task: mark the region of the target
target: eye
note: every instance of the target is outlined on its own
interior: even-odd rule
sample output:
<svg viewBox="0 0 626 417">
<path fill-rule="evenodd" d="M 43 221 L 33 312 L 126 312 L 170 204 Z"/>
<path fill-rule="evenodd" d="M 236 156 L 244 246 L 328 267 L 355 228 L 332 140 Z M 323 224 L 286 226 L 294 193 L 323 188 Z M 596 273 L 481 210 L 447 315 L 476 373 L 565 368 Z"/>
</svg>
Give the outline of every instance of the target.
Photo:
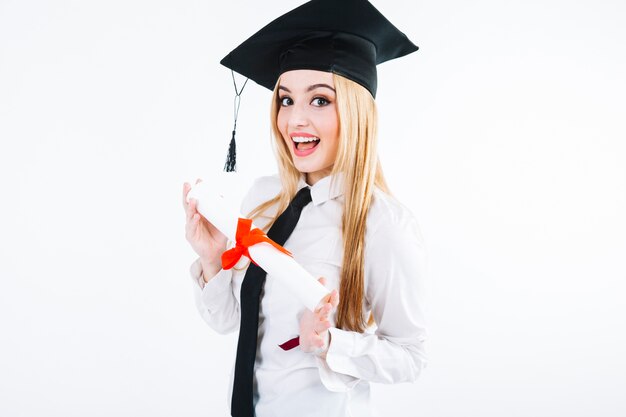
<svg viewBox="0 0 626 417">
<path fill-rule="evenodd" d="M 314 97 L 311 103 L 312 104 L 315 106 L 320 107 L 328 105 L 330 102 L 326 98 L 322 97 Z"/>
<path fill-rule="evenodd" d="M 293 104 L 293 102 L 290 97 L 286 96 L 282 96 L 284 97 L 280 97 L 279 101 L 280 99 L 281 106 L 285 107 Z"/>
</svg>

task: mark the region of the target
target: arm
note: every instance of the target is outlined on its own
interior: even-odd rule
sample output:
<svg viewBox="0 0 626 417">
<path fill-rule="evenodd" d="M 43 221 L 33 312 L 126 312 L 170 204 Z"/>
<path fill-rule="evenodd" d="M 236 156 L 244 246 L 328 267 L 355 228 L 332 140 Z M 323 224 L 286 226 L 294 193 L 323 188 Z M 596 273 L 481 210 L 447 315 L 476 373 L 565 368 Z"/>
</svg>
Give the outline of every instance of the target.
<svg viewBox="0 0 626 417">
<path fill-rule="evenodd" d="M 207 220 L 202 218 L 201 214 L 197 211 L 197 200 L 188 197 L 191 187 L 189 183 L 183 183 L 183 190 L 182 203 L 186 214 L 185 237 L 198 257 L 191 265 L 190 273 L 194 283 L 192 287 L 197 308 L 206 322 L 221 334 L 234 330 L 236 311 L 232 297 L 228 297 L 224 290 L 226 286 L 230 287 L 231 277 L 229 273 L 219 271 L 221 266 L 220 258 L 227 245 L 227 237 Z M 204 278 L 211 284 L 206 286 Z M 202 180 L 198 178 L 196 184 Z"/>
<path fill-rule="evenodd" d="M 235 296 L 232 281 L 233 275 L 232 270 L 225 270 L 221 269 L 217 274 L 212 277 L 205 284 L 200 258 L 197 258 L 192 264 L 190 268 L 190 274 L 194 282 L 193 286 L 194 297 L 196 305 L 201 316 L 206 323 L 217 332 L 223 334 L 231 333 L 237 329 L 239 325 L 239 303 Z"/>
<path fill-rule="evenodd" d="M 360 379 L 381 383 L 414 382 L 427 364 L 424 344 L 426 332 L 423 310 L 423 283 L 426 259 L 425 248 L 415 219 L 408 213 L 393 219 L 385 219 L 373 227 L 372 233 L 368 233 L 365 256 L 366 292 L 377 326 L 375 333 L 361 333 L 330 328 L 330 343 L 324 364 L 322 358 L 318 359 L 320 374 L 325 385 L 332 390 L 345 390 L 355 385 Z"/>
<path fill-rule="evenodd" d="M 238 329 L 240 321 L 240 313 L 239 296 L 241 285 L 249 260 L 243 256 L 235 267 L 229 270 L 219 269 L 219 265 L 214 269 L 206 268 L 203 280 L 203 268 L 200 258 L 195 259 L 190 268 L 190 274 L 194 282 L 193 287 L 195 303 L 204 321 L 217 332 L 224 334 L 232 332 Z M 280 182 L 278 178 L 263 177 L 256 180 L 242 201 L 240 212 L 246 215 L 255 207 L 280 190 Z M 227 249 L 235 245 L 230 240 L 227 244 Z"/>
</svg>

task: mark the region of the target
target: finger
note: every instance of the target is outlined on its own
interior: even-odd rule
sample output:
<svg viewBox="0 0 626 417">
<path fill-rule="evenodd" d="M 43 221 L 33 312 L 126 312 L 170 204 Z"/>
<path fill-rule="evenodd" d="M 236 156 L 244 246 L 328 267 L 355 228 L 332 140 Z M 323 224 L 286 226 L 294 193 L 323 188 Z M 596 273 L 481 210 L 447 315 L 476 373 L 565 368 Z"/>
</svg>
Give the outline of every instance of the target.
<svg viewBox="0 0 626 417">
<path fill-rule="evenodd" d="M 333 292 L 329 293 L 320 301 L 323 303 L 331 303 L 332 299 L 332 293 Z M 336 290 L 332 290 L 335 291 L 336 293 Z M 338 302 L 338 297 L 337 300 Z"/>
<path fill-rule="evenodd" d="M 327 303 L 323 304 L 319 307 L 319 308 L 314 311 L 314 316 L 315 320 L 319 320 L 320 318 L 328 315 L 326 308 Z"/>
<path fill-rule="evenodd" d="M 187 204 L 188 206 L 187 199 L 187 195 L 191 187 L 190 187 L 189 183 L 185 182 L 184 181 L 183 187 L 182 200 L 183 204 L 183 208 L 187 211 Z"/>
<path fill-rule="evenodd" d="M 329 314 L 321 313 L 318 315 L 316 315 L 314 322 L 313 320 L 314 325 L 317 325 L 323 323 L 330 323 L 329 320 Z"/>
<path fill-rule="evenodd" d="M 327 282 L 326 278 L 322 277 L 321 276 L 318 280 L 321 284 L 325 286 L 327 283 Z"/>
<path fill-rule="evenodd" d="M 318 348 L 320 348 L 324 346 L 324 340 L 321 336 L 317 336 L 314 341 L 313 344 Z"/>
<path fill-rule="evenodd" d="M 326 312 L 320 312 L 320 314 L 316 316 L 315 321 L 316 323 L 325 322 L 329 320 L 329 314 Z"/>
<path fill-rule="evenodd" d="M 317 346 L 318 348 L 323 347 L 324 347 L 324 339 L 322 337 L 318 337 L 316 341 Z"/>
<path fill-rule="evenodd" d="M 187 196 L 192 187 L 191 186 L 188 182 L 184 182 L 183 187 L 183 205 L 186 210 L 190 202 L 187 201 Z M 200 178 L 198 178 L 197 177 L 195 185 L 202 181 Z"/>
<path fill-rule="evenodd" d="M 202 217 L 196 208 L 198 201 L 194 199 L 191 199 L 194 201 L 190 204 L 189 211 L 189 216 L 188 218 L 190 223 L 193 224 L 194 228 L 197 227 L 197 223 L 201 220 Z"/>
<path fill-rule="evenodd" d="M 339 295 L 337 290 L 335 288 L 331 293 L 329 302 L 333 308 L 336 308 L 338 306 L 339 300 Z"/>
<path fill-rule="evenodd" d="M 328 316 L 332 310 L 333 308 L 332 304 L 330 302 L 326 302 L 328 303 L 323 304 L 319 310 L 319 314 L 322 315 Z"/>
<path fill-rule="evenodd" d="M 185 233 L 188 239 L 195 239 L 196 234 L 198 231 L 198 222 L 199 218 L 198 214 L 194 214 L 192 217 L 187 220 L 187 224 L 185 226 Z"/>
<path fill-rule="evenodd" d="M 326 303 L 318 310 L 317 315 L 318 318 L 327 317 L 331 311 L 332 310 L 332 306 L 330 303 Z"/>
<path fill-rule="evenodd" d="M 315 333 L 320 334 L 321 334 L 326 331 L 331 327 L 331 325 L 329 321 L 322 321 L 324 322 L 317 323 L 314 327 L 314 329 Z"/>
<path fill-rule="evenodd" d="M 315 313 L 314 322 L 314 323 L 318 323 L 326 321 L 328 322 L 331 309 L 329 304 L 325 304 L 320 310 Z"/>
<path fill-rule="evenodd" d="M 310 346 L 315 345 L 317 340 L 321 339 L 323 340 L 317 332 L 313 331 L 309 333 L 308 333 L 303 339 L 301 335 L 300 341 L 301 345 L 303 343 Z"/>
<path fill-rule="evenodd" d="M 196 200 L 192 198 L 190 198 L 189 201 L 187 213 L 187 217 L 188 221 L 191 221 L 193 217 L 197 212 L 196 207 Z"/>
</svg>

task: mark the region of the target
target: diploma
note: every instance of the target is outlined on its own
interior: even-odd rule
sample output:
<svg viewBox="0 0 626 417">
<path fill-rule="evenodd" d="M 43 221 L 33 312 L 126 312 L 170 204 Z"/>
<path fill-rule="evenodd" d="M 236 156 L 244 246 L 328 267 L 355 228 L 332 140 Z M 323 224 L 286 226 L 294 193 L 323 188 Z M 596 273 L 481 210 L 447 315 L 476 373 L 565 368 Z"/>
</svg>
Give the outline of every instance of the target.
<svg viewBox="0 0 626 417">
<path fill-rule="evenodd" d="M 302 304 L 312 311 L 318 307 L 330 291 L 320 283 L 290 256 L 269 243 L 265 242 L 260 242 L 247 247 L 251 259 L 281 285 L 288 289 Z M 197 209 L 199 213 L 232 241 L 236 241 L 238 224 L 243 217 L 240 212 L 240 198 L 237 198 L 237 194 L 242 188 L 235 173 L 223 173 L 208 181 L 202 181 L 192 186 L 187 196 L 187 201 L 191 198 L 197 199 Z M 252 224 L 252 229 L 257 228 Z"/>
</svg>

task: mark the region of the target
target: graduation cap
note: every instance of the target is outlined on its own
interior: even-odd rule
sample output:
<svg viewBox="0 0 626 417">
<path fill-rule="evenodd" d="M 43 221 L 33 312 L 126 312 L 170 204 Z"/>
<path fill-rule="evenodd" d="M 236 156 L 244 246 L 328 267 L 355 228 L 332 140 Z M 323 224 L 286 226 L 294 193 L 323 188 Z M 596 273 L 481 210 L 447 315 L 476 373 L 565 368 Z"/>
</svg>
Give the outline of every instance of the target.
<svg viewBox="0 0 626 417">
<path fill-rule="evenodd" d="M 221 60 L 221 64 L 273 91 L 280 74 L 289 70 L 310 69 L 335 73 L 356 82 L 364 87 L 375 97 L 377 86 L 377 75 L 376 66 L 382 62 L 401 57 L 418 50 L 414 44 L 367 0 L 311 0 L 272 21 L 246 40 Z M 225 170 L 232 172 L 235 168 L 235 130 L 234 128 Z M 240 93 L 235 86 L 235 126 Z"/>
</svg>

